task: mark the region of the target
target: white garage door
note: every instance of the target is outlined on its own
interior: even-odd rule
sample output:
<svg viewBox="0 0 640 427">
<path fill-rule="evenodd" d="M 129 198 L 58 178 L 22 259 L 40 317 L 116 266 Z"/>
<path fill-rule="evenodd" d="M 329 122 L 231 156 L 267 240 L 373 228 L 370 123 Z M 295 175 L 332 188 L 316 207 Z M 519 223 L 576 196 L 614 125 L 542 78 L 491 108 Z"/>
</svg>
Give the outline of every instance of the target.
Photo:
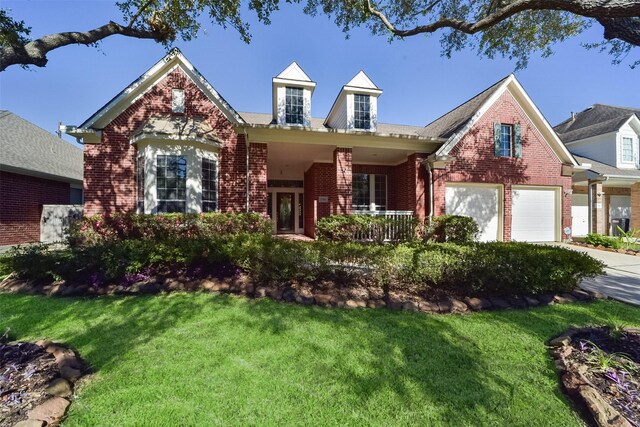
<svg viewBox="0 0 640 427">
<path fill-rule="evenodd" d="M 512 191 L 512 240 L 517 241 L 556 241 L 556 216 L 557 214 L 556 191 L 548 189 L 538 189 L 514 188 Z"/>
<path fill-rule="evenodd" d="M 469 216 L 478 223 L 480 230 L 479 241 L 493 241 L 498 240 L 499 226 L 499 191 L 498 187 L 470 186 L 459 186 L 447 185 L 446 190 L 446 214 Z"/>
<path fill-rule="evenodd" d="M 585 194 L 572 194 L 572 236 L 586 236 L 588 233 L 588 196 Z"/>
</svg>

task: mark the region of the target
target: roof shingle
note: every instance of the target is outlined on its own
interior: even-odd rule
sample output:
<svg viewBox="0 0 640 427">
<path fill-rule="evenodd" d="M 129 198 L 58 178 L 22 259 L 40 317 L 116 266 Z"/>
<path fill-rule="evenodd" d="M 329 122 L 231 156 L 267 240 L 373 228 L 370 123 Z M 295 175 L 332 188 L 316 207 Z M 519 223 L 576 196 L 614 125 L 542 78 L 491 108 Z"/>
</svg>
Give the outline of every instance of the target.
<svg viewBox="0 0 640 427">
<path fill-rule="evenodd" d="M 467 101 L 425 126 L 420 133 L 423 136 L 427 137 L 448 138 L 464 127 L 485 102 L 485 101 L 491 97 L 500 86 L 510 76 L 507 76 Z"/>
<path fill-rule="evenodd" d="M 7 110 L 0 110 L 0 170 L 14 168 L 73 181 L 83 181 L 83 150 L 64 140 L 59 138 L 28 121 Z"/>
<path fill-rule="evenodd" d="M 634 114 L 640 119 L 640 109 L 614 106 L 599 104 L 594 105 L 559 124 L 554 127 L 561 140 L 566 143 L 616 131 Z"/>
</svg>

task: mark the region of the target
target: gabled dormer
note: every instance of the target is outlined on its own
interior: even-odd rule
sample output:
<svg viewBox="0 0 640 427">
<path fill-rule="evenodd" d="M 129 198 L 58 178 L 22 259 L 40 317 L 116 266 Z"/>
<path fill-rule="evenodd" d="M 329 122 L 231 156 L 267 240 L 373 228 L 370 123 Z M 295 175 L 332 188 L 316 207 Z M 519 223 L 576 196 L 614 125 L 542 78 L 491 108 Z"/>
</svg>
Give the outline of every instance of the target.
<svg viewBox="0 0 640 427">
<path fill-rule="evenodd" d="M 356 75 L 341 89 L 324 123 L 332 128 L 338 129 L 357 130 L 375 132 L 377 127 L 377 98 L 383 93 L 362 70 Z"/>
<path fill-rule="evenodd" d="M 311 127 L 311 97 L 316 85 L 295 61 L 284 70 L 278 75 L 272 79 L 272 90 L 273 118 L 278 125 Z"/>
</svg>

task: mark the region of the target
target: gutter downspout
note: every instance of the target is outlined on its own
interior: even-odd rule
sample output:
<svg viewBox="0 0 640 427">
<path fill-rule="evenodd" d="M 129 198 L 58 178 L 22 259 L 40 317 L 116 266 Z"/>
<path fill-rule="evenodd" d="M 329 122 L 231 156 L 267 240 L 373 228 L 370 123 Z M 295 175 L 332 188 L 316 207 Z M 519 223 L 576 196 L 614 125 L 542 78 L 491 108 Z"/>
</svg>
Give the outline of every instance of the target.
<svg viewBox="0 0 640 427">
<path fill-rule="evenodd" d="M 588 234 L 592 233 L 593 211 L 593 206 L 592 187 L 593 183 L 592 182 L 588 184 L 588 207 L 589 211 L 588 218 Z"/>
<path fill-rule="evenodd" d="M 243 127 L 243 131 L 245 143 L 246 151 L 246 160 L 245 158 L 246 164 L 245 163 L 246 171 L 246 212 L 248 213 L 250 210 L 250 171 L 249 166 L 250 162 L 249 153 L 250 147 L 248 139 L 248 135 L 245 127 Z"/>
<path fill-rule="evenodd" d="M 426 165 L 428 177 L 429 185 L 429 219 L 433 218 L 434 200 L 434 191 L 433 176 L 431 166 L 429 161 L 427 159 L 427 163 Z"/>
</svg>

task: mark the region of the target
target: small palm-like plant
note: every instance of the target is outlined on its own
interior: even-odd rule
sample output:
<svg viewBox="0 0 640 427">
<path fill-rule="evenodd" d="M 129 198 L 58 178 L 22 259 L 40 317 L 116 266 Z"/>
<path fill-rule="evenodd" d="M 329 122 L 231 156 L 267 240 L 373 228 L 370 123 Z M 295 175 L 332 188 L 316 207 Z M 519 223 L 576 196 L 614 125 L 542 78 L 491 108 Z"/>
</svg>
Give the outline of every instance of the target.
<svg viewBox="0 0 640 427">
<path fill-rule="evenodd" d="M 640 234 L 640 229 L 631 229 L 625 232 L 620 226 L 616 226 L 620 234 L 618 237 L 619 241 L 624 243 L 626 249 L 631 249 L 635 244 L 637 235 Z"/>
</svg>

